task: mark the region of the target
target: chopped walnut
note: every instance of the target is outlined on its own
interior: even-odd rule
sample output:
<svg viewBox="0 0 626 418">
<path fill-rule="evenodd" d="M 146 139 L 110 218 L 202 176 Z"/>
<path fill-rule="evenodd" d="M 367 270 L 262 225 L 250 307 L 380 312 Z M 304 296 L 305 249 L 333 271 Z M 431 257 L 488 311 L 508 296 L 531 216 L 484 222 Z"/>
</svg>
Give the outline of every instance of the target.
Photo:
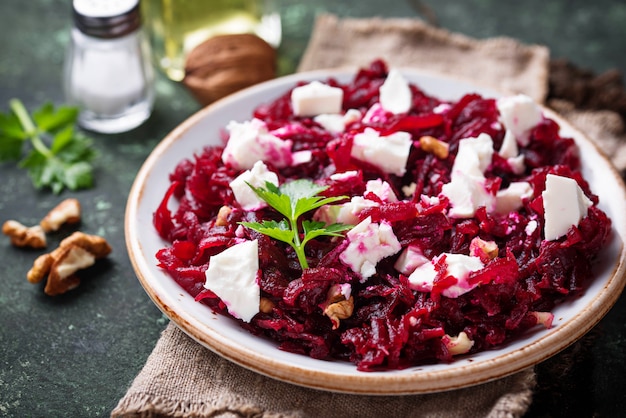
<svg viewBox="0 0 626 418">
<path fill-rule="evenodd" d="M 337 329 L 340 324 L 340 320 L 349 318 L 352 314 L 354 309 L 354 299 L 351 295 L 348 301 L 344 299 L 327 305 L 324 310 L 324 314 L 329 317 L 332 323 L 332 328 Z"/>
<path fill-rule="evenodd" d="M 53 296 L 64 293 L 77 287 L 80 283 L 80 279 L 74 274 L 79 270 L 92 266 L 95 262 L 95 256 L 88 251 L 76 245 L 71 245 L 62 252 L 57 260 L 55 260 L 51 267 L 44 291 L 48 295 Z"/>
<path fill-rule="evenodd" d="M 60 242 L 59 248 L 71 245 L 76 245 L 90 252 L 98 259 L 107 256 L 112 250 L 105 238 L 95 235 L 89 235 L 82 232 L 75 232 Z"/>
<path fill-rule="evenodd" d="M 28 227 L 15 220 L 8 220 L 3 224 L 2 231 L 5 235 L 9 236 L 12 244 L 18 247 L 28 247 L 36 249 L 45 248 L 47 243 L 44 231 L 40 226 L 36 226 Z"/>
<path fill-rule="evenodd" d="M 486 241 L 478 237 L 474 237 L 470 243 L 470 255 L 475 256 L 480 258 L 483 263 L 485 263 L 497 257 L 499 253 L 499 249 L 497 245 L 494 241 Z"/>
<path fill-rule="evenodd" d="M 554 319 L 554 314 L 550 313 L 551 312 L 536 311 L 532 311 L 528 313 L 535 317 L 537 321 L 537 324 L 541 324 L 542 325 L 547 329 L 548 329 L 552 327 L 552 323 Z"/>
<path fill-rule="evenodd" d="M 63 240 L 57 248 L 51 252 L 38 257 L 27 274 L 28 281 L 32 283 L 41 282 L 47 275 L 48 279 L 44 291 L 50 295 L 58 295 L 74 288 L 80 283 L 79 278 L 73 274 L 79 270 L 93 265 L 97 259 L 107 256 L 111 251 L 111 247 L 104 238 L 94 235 L 89 235 L 78 231 Z"/>
<path fill-rule="evenodd" d="M 55 260 L 51 254 L 52 253 L 47 253 L 40 256 L 34 261 L 33 265 L 27 274 L 27 280 L 32 283 L 38 283 L 42 281 L 50 271 L 51 267 Z"/>
<path fill-rule="evenodd" d="M 442 337 L 442 341 L 448 350 L 451 355 L 457 355 L 464 354 L 468 353 L 474 344 L 474 341 L 470 340 L 468 336 L 465 332 L 461 332 L 455 337 L 451 337 L 447 334 Z"/>
<path fill-rule="evenodd" d="M 223 206 L 219 209 L 215 224 L 215 226 L 226 226 L 229 224 L 228 219 L 227 219 L 231 212 L 232 212 L 232 208 L 228 206 Z"/>
<path fill-rule="evenodd" d="M 431 153 L 440 159 L 446 159 L 449 154 L 449 144 L 434 137 L 430 136 L 423 136 L 419 138 L 420 147 L 426 152 Z"/>
<path fill-rule="evenodd" d="M 267 298 L 261 296 L 260 301 L 260 305 L 259 310 L 264 313 L 268 314 L 271 313 L 275 305 L 273 301 Z"/>
<path fill-rule="evenodd" d="M 64 200 L 55 207 L 41 220 L 40 225 L 45 232 L 57 231 L 63 224 L 74 224 L 79 222 L 81 218 L 81 207 L 79 201 L 76 199 L 70 198 Z"/>
</svg>

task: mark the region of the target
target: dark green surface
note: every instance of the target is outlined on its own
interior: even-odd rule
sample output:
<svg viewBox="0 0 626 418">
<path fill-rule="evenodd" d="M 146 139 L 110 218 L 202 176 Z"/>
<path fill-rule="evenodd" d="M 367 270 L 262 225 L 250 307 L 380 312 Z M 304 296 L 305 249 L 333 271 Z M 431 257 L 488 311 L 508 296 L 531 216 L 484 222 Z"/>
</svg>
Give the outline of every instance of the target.
<svg viewBox="0 0 626 418">
<path fill-rule="evenodd" d="M 80 230 L 105 236 L 113 246 L 113 254 L 90 270 L 79 288 L 63 297 L 49 298 L 43 292 L 43 286 L 29 284 L 24 276 L 39 252 L 14 249 L 3 235 L 0 240 L 0 416 L 107 417 L 145 362 L 167 321 L 151 302 L 134 276 L 125 248 L 123 226 L 126 197 L 140 165 L 160 139 L 199 107 L 181 86 L 160 78 L 157 87 L 158 95 L 154 113 L 145 125 L 128 133 L 109 136 L 93 134 L 100 156 L 96 162 L 96 188 L 81 192 L 66 192 L 59 196 L 35 191 L 24 173 L 11 164 L 0 164 L 0 223 L 12 218 L 33 225 L 64 197 L 76 197 L 81 201 L 84 215 Z M 542 1 L 506 2 L 495 0 L 421 1 L 435 14 L 441 26 L 479 38 L 500 35 L 514 36 L 526 42 L 549 45 L 554 57 L 566 57 L 580 66 L 601 72 L 614 67 L 626 72 L 626 3 L 615 1 Z M 626 407 L 626 392 L 622 389 L 626 381 L 626 302 L 623 298 L 583 342 L 539 366 L 540 386 L 528 416 L 621 416 Z M 9 98 L 20 97 L 29 110 L 46 101 L 62 104 L 61 74 L 70 23 L 69 0 L 2 0 L 0 15 L 0 110 L 7 111 Z M 315 14 L 325 9 L 346 16 L 419 16 L 410 2 L 369 0 L 306 2 L 281 0 L 284 23 L 284 41 L 281 51 L 281 72 L 293 71 L 307 41 Z M 50 237 L 50 248 L 72 230 L 66 229 Z M 574 366 L 563 367 L 570 356 L 578 358 Z"/>
</svg>

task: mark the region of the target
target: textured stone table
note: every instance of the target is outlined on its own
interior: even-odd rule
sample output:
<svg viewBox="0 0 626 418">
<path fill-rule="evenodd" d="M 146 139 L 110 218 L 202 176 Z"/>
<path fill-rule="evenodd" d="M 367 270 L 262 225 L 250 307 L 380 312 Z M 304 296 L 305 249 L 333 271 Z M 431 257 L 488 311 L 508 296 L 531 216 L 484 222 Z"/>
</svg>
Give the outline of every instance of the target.
<svg viewBox="0 0 626 418">
<path fill-rule="evenodd" d="M 148 298 L 134 275 L 125 249 L 123 224 L 126 199 L 135 175 L 147 155 L 168 132 L 200 107 L 181 86 L 160 77 L 157 86 L 157 102 L 151 119 L 140 128 L 120 135 L 92 135 L 99 156 L 95 163 L 96 186 L 91 190 L 54 195 L 46 191 L 35 191 L 25 173 L 11 164 L 0 164 L 0 221 L 14 218 L 26 224 L 34 224 L 64 197 L 78 197 L 83 207 L 82 231 L 106 236 L 113 248 L 113 253 L 91 270 L 79 288 L 67 295 L 53 298 L 44 295 L 42 286 L 28 283 L 24 276 L 39 252 L 14 249 L 5 237 L 0 238 L 0 416 L 102 417 L 109 413 L 146 360 L 167 320 Z M 281 73 L 292 72 L 305 47 L 315 14 L 324 10 L 344 16 L 436 16 L 439 25 L 478 38 L 507 34 L 525 42 L 549 45 L 554 57 L 564 57 L 582 67 L 601 72 L 614 67 L 626 72 L 626 3 L 608 0 L 503 2 L 496 0 L 468 2 L 460 0 L 383 2 L 370 0 L 303 2 L 280 0 L 285 36 L 280 52 Z M 626 301 L 624 296 L 584 342 L 539 366 L 540 390 L 528 416 L 619 416 L 626 408 L 626 393 L 622 389 L 626 381 Z M 63 104 L 61 81 L 62 65 L 71 24 L 68 0 L 3 0 L 0 15 L 0 110 L 7 112 L 9 99 L 19 97 L 30 110 L 47 101 Z M 51 247 L 71 229 L 66 229 L 50 237 Z M 572 354 L 580 360 L 570 367 L 560 367 Z"/>
</svg>

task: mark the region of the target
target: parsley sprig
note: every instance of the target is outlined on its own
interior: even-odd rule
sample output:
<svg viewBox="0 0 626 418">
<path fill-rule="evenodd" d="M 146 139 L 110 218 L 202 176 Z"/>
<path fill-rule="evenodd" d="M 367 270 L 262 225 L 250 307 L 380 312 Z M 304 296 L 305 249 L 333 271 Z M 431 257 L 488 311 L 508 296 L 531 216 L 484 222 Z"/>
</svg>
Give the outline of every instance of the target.
<svg viewBox="0 0 626 418">
<path fill-rule="evenodd" d="M 294 249 L 302 269 L 308 268 L 308 264 L 304 250 L 305 245 L 312 239 L 323 236 L 342 236 L 342 233 L 352 228 L 352 225 L 337 223 L 328 225 L 323 222 L 308 220 L 301 221 L 301 231 L 299 225 L 299 218 L 307 212 L 344 199 L 347 196 L 326 197 L 318 195 L 328 187 L 318 185 L 307 179 L 298 179 L 284 184 L 278 187 L 270 182 L 266 182 L 265 187 L 256 187 L 248 184 L 261 199 L 286 218 L 279 221 L 271 220 L 265 220 L 261 222 L 241 222 L 242 225 L 275 239 L 287 243 Z"/>
<path fill-rule="evenodd" d="M 11 111 L 6 114 L 0 113 L 0 162 L 17 161 L 20 167 L 27 170 L 34 186 L 38 189 L 49 187 L 56 195 L 66 187 L 72 190 L 93 187 L 93 169 L 90 162 L 95 156 L 91 139 L 74 129 L 79 112 L 76 107 L 60 106 L 56 109 L 51 103 L 46 103 L 30 115 L 23 104 L 19 99 L 12 99 L 9 103 Z M 23 150 L 28 143 L 30 149 L 24 157 Z"/>
</svg>

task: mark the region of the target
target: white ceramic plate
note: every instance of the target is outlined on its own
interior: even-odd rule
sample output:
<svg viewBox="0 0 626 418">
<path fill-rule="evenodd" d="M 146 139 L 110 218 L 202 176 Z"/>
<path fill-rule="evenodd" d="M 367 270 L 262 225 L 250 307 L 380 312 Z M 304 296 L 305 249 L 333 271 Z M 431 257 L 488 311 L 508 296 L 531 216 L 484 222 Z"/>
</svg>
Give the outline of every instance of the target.
<svg viewBox="0 0 626 418">
<path fill-rule="evenodd" d="M 574 298 L 554 309 L 555 319 L 552 329 L 536 328 L 505 346 L 457 360 L 451 364 L 436 364 L 395 371 L 373 372 L 359 372 L 352 363 L 317 360 L 301 355 L 284 352 L 277 349 L 275 343 L 252 335 L 241 328 L 234 320 L 215 314 L 206 306 L 197 302 L 156 266 L 155 252 L 168 244 L 159 237 L 152 224 L 153 215 L 169 185 L 168 176 L 180 160 L 191 157 L 219 137 L 218 133 L 232 120 L 244 121 L 250 119 L 254 107 L 280 96 L 299 80 L 326 80 L 330 75 L 345 83 L 355 74 L 347 71 L 325 71 L 298 74 L 277 79 L 242 91 L 196 113 L 173 131 L 156 147 L 139 171 L 128 198 L 125 226 L 127 248 L 136 274 L 151 299 L 171 320 L 196 341 L 231 361 L 262 374 L 287 382 L 313 388 L 346 393 L 387 395 L 435 392 L 465 387 L 503 377 L 538 363 L 554 355 L 584 335 L 604 316 L 617 300 L 625 285 L 626 257 L 623 244 L 626 238 L 626 193 L 621 178 L 608 161 L 590 141 L 555 114 L 546 109 L 546 114 L 560 124 L 564 135 L 573 137 L 581 149 L 585 177 L 600 200 L 600 206 L 613 221 L 613 235 L 610 245 L 603 251 L 595 272 L 596 277 L 581 297 Z M 417 84 L 427 92 L 444 99 L 458 99 L 466 92 L 478 92 L 490 97 L 499 96 L 496 92 L 461 81 L 412 71 L 404 71 L 406 79 Z"/>
</svg>

